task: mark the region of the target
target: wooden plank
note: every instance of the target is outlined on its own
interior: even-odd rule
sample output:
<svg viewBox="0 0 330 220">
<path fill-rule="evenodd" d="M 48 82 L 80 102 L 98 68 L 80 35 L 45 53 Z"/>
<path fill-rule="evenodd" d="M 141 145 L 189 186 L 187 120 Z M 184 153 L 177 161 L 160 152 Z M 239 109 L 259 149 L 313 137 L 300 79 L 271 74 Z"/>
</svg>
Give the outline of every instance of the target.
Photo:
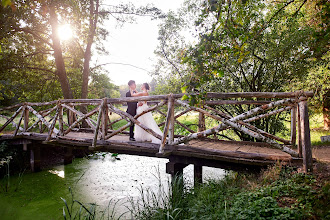
<svg viewBox="0 0 330 220">
<path fill-rule="evenodd" d="M 313 171 L 313 165 L 312 156 L 311 143 L 310 134 L 309 119 L 308 112 L 307 99 L 302 99 L 299 103 L 300 116 L 301 132 L 302 150 L 304 170 L 306 174 Z"/>
</svg>

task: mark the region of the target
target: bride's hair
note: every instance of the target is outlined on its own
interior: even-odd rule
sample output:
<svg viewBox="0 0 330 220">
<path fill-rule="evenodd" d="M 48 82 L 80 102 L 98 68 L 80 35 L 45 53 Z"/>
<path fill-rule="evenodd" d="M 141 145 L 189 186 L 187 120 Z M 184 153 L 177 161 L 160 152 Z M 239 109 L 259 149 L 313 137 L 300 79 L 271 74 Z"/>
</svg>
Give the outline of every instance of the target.
<svg viewBox="0 0 330 220">
<path fill-rule="evenodd" d="M 146 90 L 150 90 L 150 87 L 148 83 L 143 83 L 144 86 Z"/>
</svg>

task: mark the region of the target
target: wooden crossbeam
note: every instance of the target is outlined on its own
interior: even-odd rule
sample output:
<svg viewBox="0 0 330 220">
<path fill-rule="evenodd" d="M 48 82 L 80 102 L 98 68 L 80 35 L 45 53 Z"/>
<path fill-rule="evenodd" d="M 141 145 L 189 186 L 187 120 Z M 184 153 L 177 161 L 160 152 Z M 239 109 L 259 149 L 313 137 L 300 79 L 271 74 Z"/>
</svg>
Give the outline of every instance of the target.
<svg viewBox="0 0 330 220">
<path fill-rule="evenodd" d="M 165 101 L 158 103 L 158 104 L 147 109 L 139 114 L 135 116 L 134 115 L 134 119 L 136 119 L 141 116 L 147 113 L 156 109 L 157 111 L 157 108 L 162 106 L 167 103 L 165 102 L 167 101 Z M 108 139 L 114 136 L 119 133 L 120 133 L 132 125 L 131 121 L 127 121 L 130 123 L 128 123 L 115 131 L 114 131 L 110 134 L 105 137 L 105 139 Z M 126 120 L 128 120 L 124 117 L 126 116 L 123 116 L 115 112 L 115 113 L 119 115 Z M 112 110 L 111 106 L 109 105 L 108 105 L 111 110 Z"/>
<path fill-rule="evenodd" d="M 16 128 L 19 126 L 13 121 L 11 122 L 14 127 Z M 2 115 L 0 115 L 0 117 L 2 117 L 6 119 L 7 120 L 9 120 L 9 117 Z M 22 127 L 19 127 L 20 132 L 21 131 L 24 131 Z"/>
<path fill-rule="evenodd" d="M 9 121 L 8 119 L 6 123 L 5 121 L 5 124 L 0 128 L 0 132 L 2 132 L 4 129 L 5 128 L 9 125 L 7 124 L 10 124 L 22 110 L 23 108 L 23 106 L 19 107 L 19 108 L 11 117 L 10 119 L 9 117 Z"/>
<path fill-rule="evenodd" d="M 83 120 L 93 115 L 99 111 L 99 106 L 97 107 L 93 110 L 87 113 L 88 114 L 82 114 L 84 115 L 77 120 L 71 125 L 70 125 L 68 129 L 63 132 L 64 135 L 68 134 L 75 126 Z"/>
<path fill-rule="evenodd" d="M 55 107 L 48 109 L 48 111 L 44 114 L 42 113 L 46 111 L 44 111 L 38 113 L 44 117 L 48 116 L 49 114 L 57 108 L 57 106 L 53 106 Z M 41 120 L 38 118 L 38 120 L 27 129 L 26 132 L 27 132 L 34 128 Z"/>
<path fill-rule="evenodd" d="M 237 116 L 236 116 L 229 120 L 233 122 L 243 120 L 247 118 L 255 115 L 265 111 L 266 110 L 273 108 L 277 106 L 282 105 L 287 103 L 294 104 L 295 100 L 291 99 L 283 99 L 285 100 L 281 100 L 273 102 L 263 106 L 257 107 Z M 204 131 L 191 134 L 182 138 L 178 138 L 174 143 L 174 144 L 178 144 L 183 143 L 192 139 L 200 137 L 205 137 L 212 134 L 217 133 L 218 133 L 219 130 L 229 126 L 226 124 L 222 123 L 215 127 Z M 207 115 L 212 115 L 213 117 L 214 118 L 218 118 L 215 120 L 219 120 L 222 118 L 218 116 L 215 116 L 206 111 L 202 109 L 201 110 L 199 109 L 198 111 L 206 114 Z M 195 111 L 196 107 L 193 107 L 186 103 L 182 101 L 178 100 L 175 101 L 184 106 L 193 108 Z"/>
<path fill-rule="evenodd" d="M 112 111 L 117 114 L 124 118 L 125 117 L 130 119 L 130 121 L 139 126 L 147 132 L 159 139 L 163 138 L 158 134 L 149 128 L 142 124 L 137 120 L 137 118 L 143 115 L 160 107 L 167 103 L 166 99 L 158 104 L 147 109 L 134 117 L 127 113 L 120 110 L 116 108 L 111 104 L 108 105 L 111 110 Z M 131 126 L 131 123 L 128 123 L 116 131 L 113 132 L 105 137 L 105 139 L 108 139 L 124 130 L 130 126 Z"/>
<path fill-rule="evenodd" d="M 27 109 L 28 107 L 28 110 L 32 113 L 39 119 L 50 129 L 51 126 L 48 121 L 35 110 L 30 106 L 26 106 Z M 57 135 L 59 132 L 59 130 L 55 128 L 54 127 L 53 132 Z"/>
<path fill-rule="evenodd" d="M 195 131 L 191 129 L 184 124 L 180 122 L 175 118 L 177 118 L 183 115 L 183 114 L 180 113 L 178 117 L 174 117 L 174 122 L 178 124 L 182 127 L 189 131 L 189 132 L 194 133 L 195 133 Z M 167 115 L 158 109 L 156 111 L 166 117 L 167 117 Z M 158 124 L 159 127 L 166 124 L 165 123 L 165 122 Z M 186 113 L 192 110 L 190 108 Z"/>
<path fill-rule="evenodd" d="M 25 111 L 24 113 L 25 109 L 25 106 L 22 110 L 22 112 L 21 116 L 17 125 L 18 125 L 16 129 L 15 128 L 14 137 L 16 137 L 18 131 L 21 124 L 23 117 L 24 119 L 24 115 Z"/>
<path fill-rule="evenodd" d="M 187 108 L 187 109 L 174 116 L 174 119 L 176 119 L 189 112 L 193 110 L 191 108 Z M 157 111 L 166 117 L 166 114 L 162 112 L 159 110 Z M 158 124 L 158 126 L 162 126 L 166 123 L 165 122 L 161 122 L 163 123 Z"/>
<path fill-rule="evenodd" d="M 260 129 L 248 123 L 247 122 L 248 119 L 242 121 L 240 120 L 236 122 L 238 123 L 245 126 L 254 131 L 260 134 L 270 138 L 281 142 L 285 144 L 290 145 L 291 143 L 290 141 L 286 140 L 271 134 Z M 223 117 L 227 119 L 231 119 L 232 117 L 226 114 L 208 106 L 203 106 L 206 108 L 215 112 Z M 224 129 L 227 129 L 232 127 L 228 127 Z M 289 110 L 291 108 L 290 106 Z"/>
<path fill-rule="evenodd" d="M 65 104 L 62 104 L 62 106 L 68 109 L 79 116 L 79 117 L 83 117 L 84 115 L 83 113 Z M 90 120 L 90 119 L 87 118 L 85 119 L 88 125 L 93 129 L 95 129 L 95 127 Z"/>
<path fill-rule="evenodd" d="M 105 107 L 105 103 L 104 100 L 103 100 L 100 106 L 99 111 L 97 122 L 96 128 L 95 128 L 94 132 L 94 136 L 93 140 L 92 147 L 95 147 L 97 142 L 97 139 L 99 131 L 101 120 L 103 109 Z"/>
<path fill-rule="evenodd" d="M 48 135 L 45 141 L 49 141 L 50 140 L 55 127 L 55 126 L 59 113 L 58 108 L 57 110 L 52 123 L 49 129 L 48 134 Z"/>
</svg>

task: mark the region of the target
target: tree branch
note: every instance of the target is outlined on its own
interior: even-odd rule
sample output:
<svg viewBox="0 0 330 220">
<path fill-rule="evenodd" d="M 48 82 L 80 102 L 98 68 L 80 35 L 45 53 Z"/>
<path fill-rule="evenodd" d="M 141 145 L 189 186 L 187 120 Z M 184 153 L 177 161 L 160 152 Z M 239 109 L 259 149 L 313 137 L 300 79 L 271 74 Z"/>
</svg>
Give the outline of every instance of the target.
<svg viewBox="0 0 330 220">
<path fill-rule="evenodd" d="M 44 43 L 48 45 L 53 48 L 53 45 L 49 42 L 37 34 L 35 33 L 31 30 L 27 28 L 20 28 L 14 27 L 14 30 L 17 32 L 21 31 L 26 33 L 30 34 Z"/>
</svg>

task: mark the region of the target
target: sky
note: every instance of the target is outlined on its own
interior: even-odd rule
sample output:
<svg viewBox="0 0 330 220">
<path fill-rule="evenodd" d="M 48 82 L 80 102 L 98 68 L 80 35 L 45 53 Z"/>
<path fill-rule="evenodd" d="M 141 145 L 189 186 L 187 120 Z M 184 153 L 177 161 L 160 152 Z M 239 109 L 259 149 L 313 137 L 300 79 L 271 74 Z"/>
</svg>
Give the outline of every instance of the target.
<svg viewBox="0 0 330 220">
<path fill-rule="evenodd" d="M 150 82 L 152 78 L 149 74 L 157 60 L 157 58 L 154 52 L 158 44 L 158 24 L 162 21 L 158 20 L 151 20 L 150 17 L 141 17 L 137 16 L 136 21 L 132 24 L 127 23 L 122 27 L 116 27 L 116 23 L 115 18 L 105 22 L 105 25 L 109 32 L 109 36 L 104 44 L 110 54 L 106 56 L 95 55 L 92 62 L 96 65 L 111 63 L 103 66 L 109 71 L 109 76 L 113 83 L 117 85 L 126 85 L 129 80 L 135 80 L 137 83 Z M 137 7 L 152 4 L 166 13 L 170 10 L 175 11 L 182 5 L 183 0 L 142 0 L 126 1 L 108 0 L 105 4 L 115 5 L 119 3 L 124 3 L 132 2 Z"/>
</svg>

